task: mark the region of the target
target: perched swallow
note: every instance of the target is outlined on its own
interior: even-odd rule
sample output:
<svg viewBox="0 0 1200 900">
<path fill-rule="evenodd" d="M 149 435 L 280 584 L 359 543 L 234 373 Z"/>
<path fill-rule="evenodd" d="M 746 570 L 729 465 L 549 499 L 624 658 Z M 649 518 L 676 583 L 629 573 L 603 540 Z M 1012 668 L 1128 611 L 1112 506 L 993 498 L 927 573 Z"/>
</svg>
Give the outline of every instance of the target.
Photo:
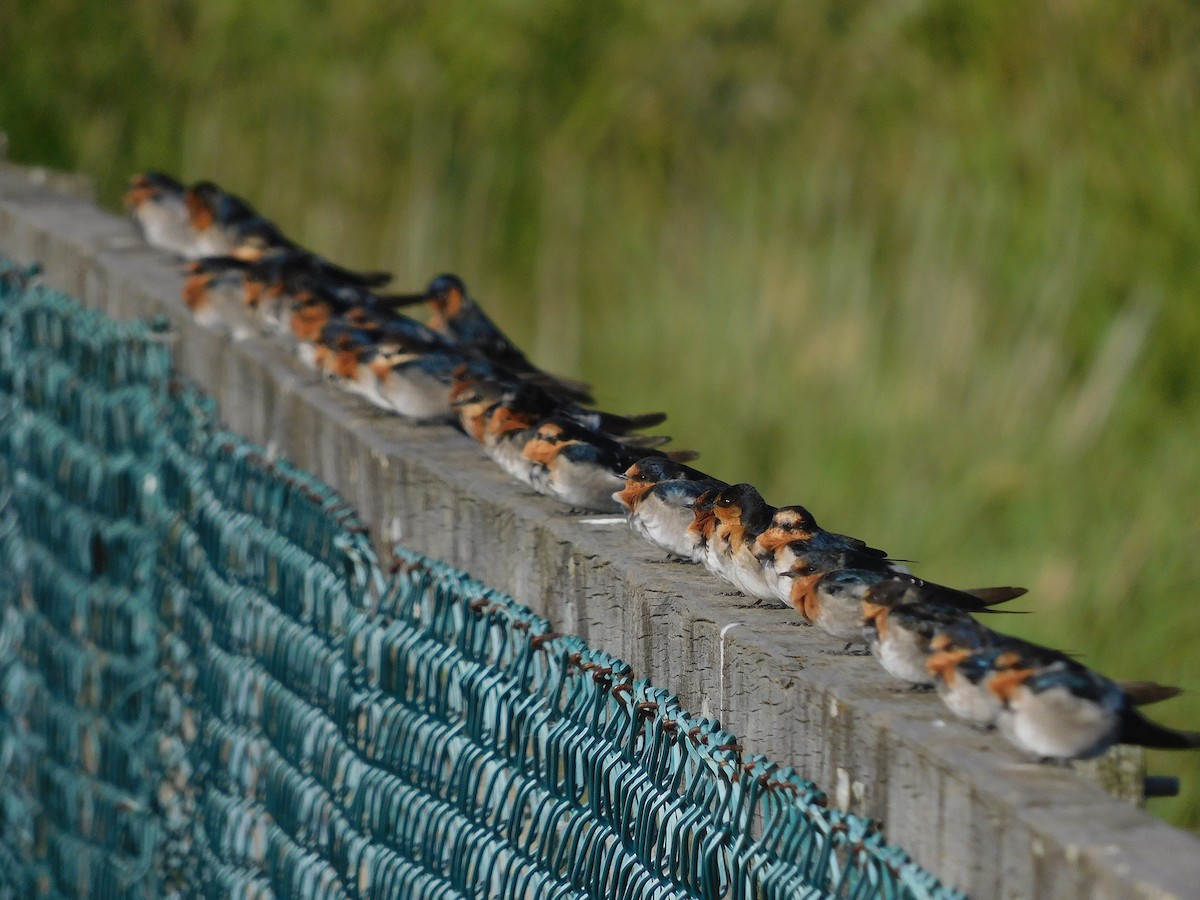
<svg viewBox="0 0 1200 900">
<path fill-rule="evenodd" d="M 670 554 L 694 562 L 702 562 L 704 550 L 698 534 L 690 529 L 695 517 L 694 504 L 704 492 L 719 492 L 729 485 L 683 464 L 661 457 L 646 457 L 634 463 L 624 473 L 625 484 L 622 490 L 614 493 L 613 498 L 624 507 L 628 523 L 634 531 Z"/>
<path fill-rule="evenodd" d="M 243 276 L 243 302 L 256 318 L 263 333 L 283 337 L 291 337 L 291 315 L 296 302 L 293 295 L 287 291 L 283 281 L 275 277 L 272 269 L 262 261 L 249 265 Z"/>
<path fill-rule="evenodd" d="M 184 200 L 192 237 L 191 257 L 230 256 L 253 262 L 275 255 L 304 256 L 309 258 L 312 269 L 324 279 L 361 287 L 378 287 L 391 280 L 390 274 L 382 272 L 357 272 L 345 269 L 303 248 L 285 236 L 281 229 L 256 211 L 247 201 L 222 189 L 213 182 L 201 181 L 184 190 Z"/>
<path fill-rule="evenodd" d="M 1019 749 L 1044 760 L 1069 760 L 1098 756 L 1114 743 L 1124 743 L 1160 749 L 1200 749 L 1200 733 L 1173 730 L 1152 722 L 1136 710 L 1137 698 L 1115 682 L 1074 661 L 1057 659 L 1043 666 L 1034 653 L 1020 662 L 988 676 L 987 687 L 1002 704 L 995 721 L 1000 732 Z"/>
<path fill-rule="evenodd" d="M 563 419 L 551 419 L 542 423 L 523 449 L 523 456 L 532 463 L 530 484 L 540 493 L 558 498 L 574 508 L 604 511 L 610 511 L 619 508 L 612 495 L 624 484 L 618 473 L 626 470 L 641 454 L 593 432 L 589 432 Z"/>
<path fill-rule="evenodd" d="M 827 549 L 802 552 L 795 555 L 788 570 L 778 574 L 778 584 L 791 590 L 776 595 L 800 614 L 807 621 L 848 644 L 865 643 L 862 632 L 863 615 L 862 600 L 871 587 L 892 577 L 886 560 L 844 549 L 839 550 Z"/>
<path fill-rule="evenodd" d="M 453 374 L 452 405 L 458 411 L 464 431 L 481 443 L 491 456 L 497 439 L 503 439 L 502 457 L 512 457 L 518 468 L 527 469 L 531 464 L 521 454 L 525 441 L 535 433 L 540 422 L 558 415 L 591 430 L 601 431 L 596 425 L 603 413 L 596 415 L 550 395 L 481 357 L 463 365 Z M 507 469 L 508 465 L 498 458 L 497 462 Z M 527 481 L 527 477 L 519 475 L 520 480 Z"/>
<path fill-rule="evenodd" d="M 291 264 L 301 264 L 314 277 L 335 285 L 361 289 L 376 289 L 390 282 L 393 276 L 386 272 L 362 272 L 344 268 L 298 245 L 286 237 L 275 224 L 257 214 L 254 218 L 240 222 L 232 228 L 237 241 L 230 254 L 249 261 L 257 262 L 279 257 Z"/>
<path fill-rule="evenodd" d="M 535 435 L 539 424 L 551 418 L 563 418 L 586 430 L 626 445 L 648 446 L 664 442 L 666 438 L 630 434 L 634 430 L 656 424 L 666 417 L 661 412 L 637 416 L 623 416 L 585 409 L 569 401 L 562 400 L 484 360 L 477 360 L 455 372 L 450 404 L 458 413 L 463 429 L 480 443 L 485 451 L 501 468 L 523 483 L 532 486 L 533 472 L 539 467 L 524 455 L 525 446 Z"/>
<path fill-rule="evenodd" d="M 464 431 L 478 442 L 489 457 L 510 476 L 529 487 L 533 487 L 533 474 L 536 464 L 524 455 L 525 447 L 535 436 L 540 418 L 510 402 L 512 389 L 503 382 L 485 376 L 479 377 L 462 367 L 454 372 L 451 393 L 451 407 L 457 412 Z"/>
<path fill-rule="evenodd" d="M 897 599 L 904 593 L 888 588 L 863 600 L 863 637 L 873 655 L 889 674 L 914 686 L 933 686 L 933 678 L 925 664 L 931 652 L 931 644 L 937 634 L 952 630 L 962 642 L 985 647 L 994 632 L 975 621 L 969 612 L 962 608 L 934 602 L 912 602 L 893 605 L 890 601 Z"/>
<path fill-rule="evenodd" d="M 448 421 L 452 415 L 450 400 L 452 373 L 464 362 L 457 349 L 425 326 L 401 316 L 380 319 L 365 310 L 356 307 L 325 324 L 314 347 L 315 364 L 348 390 L 382 409 L 416 421 Z"/>
<path fill-rule="evenodd" d="M 424 292 L 404 298 L 395 297 L 397 304 L 427 302 L 433 311 L 431 327 L 452 336 L 456 341 L 474 349 L 487 359 L 518 375 L 522 376 L 558 396 L 582 403 L 593 403 L 590 388 L 586 385 L 547 373 L 535 366 L 486 314 L 468 292 L 462 280 L 452 274 L 442 274 L 433 279 Z"/>
<path fill-rule="evenodd" d="M 246 272 L 243 300 L 269 332 L 297 341 L 315 343 L 326 325 L 340 318 L 354 328 L 379 331 L 388 323 L 398 323 L 397 327 L 420 332 L 427 343 L 445 343 L 432 330 L 406 317 L 391 313 L 383 300 L 367 289 L 329 281 L 313 272 L 307 260 L 294 258 L 287 262 L 271 257 L 251 264 Z"/>
<path fill-rule="evenodd" d="M 465 365 L 458 368 L 452 375 L 450 400 L 451 406 L 458 414 L 461 427 L 466 434 L 482 445 L 485 439 L 485 429 L 488 413 L 502 402 L 509 389 L 505 383 L 471 371 L 469 366 Z"/>
<path fill-rule="evenodd" d="M 1059 664 L 1068 667 L 1076 663 L 1066 654 L 1005 635 L 993 634 L 984 646 L 980 647 L 951 631 L 944 631 L 934 635 L 930 645 L 931 652 L 925 666 L 933 678 L 935 689 L 947 708 L 957 717 L 976 725 L 987 727 L 993 726 L 1004 704 L 987 685 L 993 675 L 1016 668 L 1028 667 L 1032 658 L 1041 666 Z M 1149 682 L 1117 682 L 1134 705 L 1146 705 L 1176 696 L 1181 689 Z"/>
<path fill-rule="evenodd" d="M 192 257 L 195 241 L 189 222 L 188 211 L 184 196 L 185 186 L 170 176 L 159 172 L 147 171 L 132 177 L 123 202 L 149 245 L 186 258 Z"/>
<path fill-rule="evenodd" d="M 862 563 L 856 568 L 881 569 L 899 574 L 907 573 L 907 568 L 897 561 L 889 559 L 886 552 L 869 546 L 862 540 L 822 529 L 808 510 L 804 506 L 792 505 L 776 508 L 768 526 L 755 539 L 753 551 L 766 573 L 765 577 L 773 584 L 776 598 L 790 604 L 794 587 L 784 574 L 793 571 L 796 558 L 814 551 L 846 551 Z"/>
<path fill-rule="evenodd" d="M 378 382 L 377 391 L 388 409 L 404 417 L 417 421 L 449 421 L 453 416 L 450 395 L 453 372 L 464 362 L 460 354 L 447 349 L 420 352 L 383 345 L 367 363 Z"/>
<path fill-rule="evenodd" d="M 378 392 L 378 380 L 368 364 L 377 351 L 376 334 L 375 330 L 358 328 L 347 322 L 334 318 L 322 328 L 319 337 L 312 343 L 311 356 L 313 367 L 347 391 L 361 397 L 379 408 L 387 409 L 387 405 Z"/>
<path fill-rule="evenodd" d="M 574 508 L 610 511 L 621 508 L 612 495 L 625 483 L 621 473 L 647 454 L 647 449 L 632 447 L 582 427 L 562 417 L 555 417 L 541 423 L 532 439 L 524 446 L 523 454 L 533 465 L 532 486 L 540 493 L 556 497 Z M 678 460 L 694 458 L 694 454 L 676 451 L 665 456 Z"/>
<path fill-rule="evenodd" d="M 951 713 L 959 718 L 977 725 L 993 726 L 1003 706 L 999 697 L 987 687 L 987 681 L 994 674 L 1005 671 L 1020 664 L 1021 656 L 1010 648 L 989 640 L 983 647 L 971 643 L 959 644 L 950 634 L 940 633 L 931 638 L 930 652 L 924 664 L 932 679 L 937 693 Z"/>
<path fill-rule="evenodd" d="M 259 331 L 260 324 L 253 310 L 245 304 L 244 290 L 246 262 L 230 257 L 212 257 L 189 262 L 185 270 L 187 274 L 182 290 L 182 299 L 197 322 L 206 327 L 221 327 L 229 329 L 237 341 L 252 336 Z"/>
<path fill-rule="evenodd" d="M 632 446 L 654 447 L 670 441 L 664 436 L 634 434 L 643 429 L 655 426 L 666 420 L 666 414 L 661 412 L 632 415 L 622 415 L 586 408 L 566 398 L 556 395 L 539 385 L 528 381 L 485 358 L 481 358 L 463 371 L 462 380 L 478 385 L 489 381 L 486 391 L 498 399 L 502 396 L 513 411 L 537 421 L 555 417 L 562 417 L 587 430 L 595 432 Z M 462 348 L 465 353 L 470 348 Z"/>
<path fill-rule="evenodd" d="M 706 542 L 703 562 L 710 572 L 726 580 L 748 596 L 761 600 L 777 600 L 773 573 L 769 573 L 754 552 L 756 538 L 769 527 L 776 508 L 768 504 L 754 487 L 746 482 L 722 488 L 705 503 L 711 505 L 715 521 L 711 534 Z"/>
<path fill-rule="evenodd" d="M 190 227 L 193 234 L 193 258 L 232 255 L 239 245 L 238 229 L 240 225 L 259 218 L 258 214 L 246 201 L 221 189 L 214 182 L 202 181 L 192 185 L 186 189 L 184 196 Z"/>
</svg>

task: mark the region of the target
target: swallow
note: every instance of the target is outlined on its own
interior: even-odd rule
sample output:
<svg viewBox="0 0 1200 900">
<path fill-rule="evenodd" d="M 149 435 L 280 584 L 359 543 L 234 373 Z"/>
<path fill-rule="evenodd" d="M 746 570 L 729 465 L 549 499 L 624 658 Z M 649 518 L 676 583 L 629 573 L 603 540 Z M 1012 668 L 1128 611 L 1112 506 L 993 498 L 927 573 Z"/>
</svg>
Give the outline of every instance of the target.
<svg viewBox="0 0 1200 900">
<path fill-rule="evenodd" d="M 710 535 L 705 544 L 704 564 L 709 571 L 727 581 L 748 596 L 760 600 L 776 600 L 777 594 L 773 577 L 769 576 L 762 562 L 754 553 L 755 542 L 758 536 L 769 527 L 776 508 L 768 504 L 754 486 L 746 482 L 724 487 L 705 502 L 711 506 L 715 521 Z"/>
<path fill-rule="evenodd" d="M 1025 594 L 1024 588 L 1004 587 L 959 590 L 923 581 L 910 575 L 868 574 L 860 586 L 841 573 L 835 573 L 831 581 L 845 585 L 845 593 L 852 598 L 857 597 L 860 603 L 863 638 L 883 667 L 893 675 L 914 685 L 933 686 L 934 680 L 926 664 L 939 635 L 952 635 L 959 646 L 980 647 L 992 642 L 994 632 L 973 620 L 971 613 L 994 612 L 993 607 Z"/>
<path fill-rule="evenodd" d="M 379 319 L 367 310 L 356 308 L 342 314 L 325 325 L 314 349 L 315 365 L 344 387 L 380 409 L 417 421 L 448 421 L 452 415 L 450 400 L 452 374 L 464 361 L 456 348 L 424 325 L 400 316 Z"/>
<path fill-rule="evenodd" d="M 1041 665 L 1059 664 L 1070 667 L 1074 662 L 1069 655 L 1008 636 L 995 634 L 983 647 L 962 639 L 952 632 L 944 631 L 934 635 L 930 645 L 931 652 L 926 660 L 926 667 L 933 679 L 936 691 L 950 712 L 958 718 L 980 727 L 992 727 L 1003 707 L 1002 701 L 988 686 L 989 679 L 995 674 L 1028 665 L 1028 658 L 1035 655 Z M 1148 682 L 1117 682 L 1135 705 L 1144 705 L 1177 696 L 1181 689 Z"/>
<path fill-rule="evenodd" d="M 236 341 L 255 335 L 259 331 L 260 325 L 254 311 L 246 305 L 244 298 L 245 272 L 248 264 L 233 257 L 210 257 L 189 262 L 185 268 L 186 276 L 182 289 L 182 299 L 197 322 L 206 327 L 222 327 L 230 330 Z"/>
<path fill-rule="evenodd" d="M 1174 730 L 1150 721 L 1137 708 L 1138 704 L 1168 697 L 1172 688 L 1159 687 L 1158 695 L 1147 699 L 1075 661 L 1055 659 L 1045 664 L 1032 652 L 1010 667 L 990 674 L 985 684 L 1002 705 L 995 722 L 1001 734 L 1019 749 L 1042 760 L 1061 761 L 1096 757 L 1116 742 L 1158 749 L 1200 749 L 1200 733 Z"/>
<path fill-rule="evenodd" d="M 935 635 L 952 630 L 959 641 L 985 647 L 995 633 L 977 622 L 966 609 L 934 602 L 891 603 L 905 594 L 890 587 L 876 594 L 873 590 L 862 602 L 862 629 L 864 642 L 868 644 L 872 654 L 889 674 L 916 687 L 933 687 L 934 680 L 926 665 Z"/>
<path fill-rule="evenodd" d="M 377 380 L 377 392 L 389 410 L 411 420 L 422 422 L 450 421 L 454 414 L 450 397 L 453 374 L 463 363 L 463 356 L 450 349 L 405 350 L 399 347 L 384 345 L 378 349 L 367 364 Z"/>
<path fill-rule="evenodd" d="M 238 230 L 240 225 L 259 218 L 257 212 L 243 199 L 225 191 L 211 181 L 200 181 L 185 189 L 184 200 L 193 237 L 192 258 L 232 255 L 239 245 Z"/>
<path fill-rule="evenodd" d="M 540 493 L 556 497 L 574 508 L 603 511 L 615 511 L 621 508 L 612 495 L 625 484 L 621 474 L 647 454 L 647 449 L 632 447 L 582 427 L 564 417 L 554 417 L 539 424 L 537 431 L 524 447 L 523 454 L 533 465 L 532 486 Z M 664 455 L 679 461 L 694 458 L 694 454 L 683 450 Z"/>
<path fill-rule="evenodd" d="M 538 467 L 524 455 L 525 445 L 535 436 L 539 423 L 552 418 L 564 418 L 579 427 L 625 445 L 647 447 L 667 441 L 664 437 L 635 435 L 635 430 L 660 423 L 666 416 L 661 413 L 626 416 L 591 410 L 553 396 L 538 386 L 523 381 L 486 360 L 476 360 L 455 372 L 450 405 L 457 411 L 463 430 L 479 442 L 489 457 L 516 479 L 532 487 L 533 472 Z"/>
<path fill-rule="evenodd" d="M 776 509 L 768 526 L 755 539 L 753 552 L 766 572 L 766 576 L 774 585 L 777 599 L 789 604 L 793 587 L 784 574 L 792 570 L 796 557 L 815 551 L 846 551 L 862 564 L 856 567 L 871 569 L 879 568 L 899 574 L 907 573 L 907 568 L 899 562 L 889 558 L 886 552 L 869 546 L 860 539 L 824 530 L 817 523 L 813 515 L 804 506 L 790 505 Z"/>
<path fill-rule="evenodd" d="M 806 622 L 817 626 L 832 636 L 851 644 L 865 643 L 862 633 L 862 599 L 871 586 L 887 579 L 892 575 L 885 560 L 846 549 L 824 549 L 796 553 L 787 571 L 778 574 L 779 593 L 775 596 L 798 612 Z"/>
<path fill-rule="evenodd" d="M 375 354 L 377 347 L 376 330 L 359 328 L 349 323 L 335 318 L 323 326 L 319 335 L 304 355 L 306 359 L 311 355 L 312 367 L 348 392 L 364 399 L 376 407 L 387 410 L 388 406 L 378 392 L 378 380 L 368 364 Z"/>
<path fill-rule="evenodd" d="M 389 272 L 364 272 L 347 269 L 300 246 L 286 237 L 275 224 L 257 214 L 254 218 L 238 223 L 234 230 L 236 242 L 230 254 L 248 261 L 257 262 L 278 257 L 290 263 L 303 265 L 314 277 L 335 284 L 357 289 L 377 289 L 393 279 Z"/>
<path fill-rule="evenodd" d="M 264 330 L 296 341 L 315 342 L 326 324 L 338 317 L 359 316 L 361 321 L 350 323 L 357 327 L 381 328 L 385 321 L 400 322 L 407 329 L 420 329 L 426 342 L 445 342 L 430 329 L 391 310 L 385 299 L 366 288 L 325 277 L 318 263 L 305 254 L 289 254 L 265 257 L 245 265 L 243 303 L 256 314 Z"/>
<path fill-rule="evenodd" d="M 452 374 L 450 399 L 452 408 L 458 413 L 461 429 L 479 444 L 484 445 L 487 415 L 503 401 L 508 388 L 497 380 L 472 372 L 469 366 L 463 365 Z"/>
<path fill-rule="evenodd" d="M 581 403 L 593 403 L 590 387 L 581 383 L 549 374 L 535 366 L 486 314 L 475 299 L 469 294 L 463 281 L 451 273 L 434 277 L 424 292 L 396 299 L 397 306 L 407 303 L 428 303 L 432 310 L 431 327 L 452 337 L 458 342 L 476 350 L 485 358 L 565 399 Z"/>
<path fill-rule="evenodd" d="M 533 474 L 536 464 L 524 455 L 525 447 L 535 436 L 540 418 L 509 402 L 510 387 L 492 378 L 478 377 L 463 367 L 454 373 L 451 391 L 451 407 L 457 412 L 462 429 L 480 444 L 485 453 L 505 472 L 526 486 L 533 487 Z"/>
<path fill-rule="evenodd" d="M 132 176 L 123 203 L 149 245 L 186 258 L 193 256 L 194 238 L 189 222 L 188 210 L 184 197 L 186 187 L 171 176 L 155 171 L 148 171 Z"/>
<path fill-rule="evenodd" d="M 552 418 L 540 424 L 523 449 L 523 455 L 532 465 L 530 472 L 531 486 L 540 493 L 558 498 L 573 508 L 589 510 L 612 511 L 619 508 L 612 495 L 624 484 L 618 472 L 624 472 L 641 455 L 616 442 L 581 428 L 562 418 Z"/>
<path fill-rule="evenodd" d="M 249 264 L 243 274 L 243 303 L 257 319 L 263 333 L 286 337 L 291 337 L 291 315 L 295 301 L 293 295 L 288 291 L 285 282 L 278 276 L 272 259 Z"/>
<path fill-rule="evenodd" d="M 211 181 L 201 181 L 187 188 L 183 195 L 193 241 L 192 258 L 211 256 L 233 256 L 253 263 L 273 255 L 307 256 L 313 270 L 323 278 L 359 287 L 379 287 L 391 280 L 390 274 L 383 272 L 357 272 L 345 269 L 309 251 L 287 238 L 279 227 L 258 213 L 247 201 L 222 189 Z"/>
<path fill-rule="evenodd" d="M 698 533 L 689 529 L 695 518 L 694 503 L 705 492 L 718 492 L 727 487 L 726 483 L 680 463 L 661 457 L 646 457 L 637 461 L 624 472 L 624 487 L 612 496 L 624 508 L 627 520 L 631 528 L 650 542 L 673 556 L 693 562 L 702 562 L 704 549 Z"/>
<path fill-rule="evenodd" d="M 1012 649 L 990 641 L 981 646 L 957 642 L 949 633 L 935 634 L 930 643 L 930 652 L 924 663 L 940 698 L 950 712 L 958 718 L 979 726 L 992 727 L 1004 705 L 999 697 L 987 687 L 987 681 L 995 673 L 1006 671 L 1020 663 L 1021 656 Z"/>
<path fill-rule="evenodd" d="M 525 381 L 520 378 L 505 377 L 504 370 L 493 367 L 487 377 L 504 386 L 507 405 L 512 409 L 539 420 L 556 417 L 564 418 L 588 432 L 593 432 L 632 447 L 654 448 L 670 441 L 667 436 L 638 434 L 641 430 L 661 424 L 667 417 L 663 412 L 629 415 L 617 414 L 588 408 L 553 394 L 536 384 Z M 483 360 L 473 368 L 477 372 L 486 371 L 486 366 L 491 365 L 487 360 Z"/>
<path fill-rule="evenodd" d="M 633 446 L 658 446 L 670 440 L 664 436 L 644 436 L 635 433 L 666 421 L 666 414 L 662 412 L 628 415 L 617 414 L 587 408 L 540 385 L 529 381 L 484 357 L 478 357 L 471 365 L 463 370 L 462 378 L 473 384 L 490 382 L 489 392 L 505 398 L 512 408 L 539 420 L 558 416 L 566 418 L 585 429 L 599 433 Z M 457 344 L 465 354 L 471 349 Z"/>
</svg>

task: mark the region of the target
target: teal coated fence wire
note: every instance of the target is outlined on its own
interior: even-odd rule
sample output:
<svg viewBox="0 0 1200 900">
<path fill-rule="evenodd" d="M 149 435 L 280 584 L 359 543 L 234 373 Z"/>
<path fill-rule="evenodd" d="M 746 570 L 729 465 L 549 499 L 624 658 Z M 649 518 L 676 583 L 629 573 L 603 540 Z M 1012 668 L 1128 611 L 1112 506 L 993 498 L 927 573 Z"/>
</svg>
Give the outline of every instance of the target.
<svg viewBox="0 0 1200 900">
<path fill-rule="evenodd" d="M 689 715 L 671 695 L 637 678 L 623 661 L 562 635 L 517 602 L 442 564 L 397 547 L 390 572 L 382 571 L 362 521 L 330 488 L 219 427 L 211 402 L 173 376 L 168 336 L 156 325 L 116 323 L 36 284 L 36 272 L 0 262 L 0 870 L 0 897 L 278 896 L 322 898 L 955 898 L 868 821 L 828 808 L 820 789 L 791 770 L 747 752 L 714 722 Z"/>
</svg>

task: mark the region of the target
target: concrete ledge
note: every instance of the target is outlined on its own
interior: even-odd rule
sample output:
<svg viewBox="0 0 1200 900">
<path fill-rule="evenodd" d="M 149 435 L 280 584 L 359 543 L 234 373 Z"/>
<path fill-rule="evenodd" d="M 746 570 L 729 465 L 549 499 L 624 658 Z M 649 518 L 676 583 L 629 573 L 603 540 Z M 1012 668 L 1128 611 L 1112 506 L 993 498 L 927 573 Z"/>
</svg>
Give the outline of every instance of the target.
<svg viewBox="0 0 1200 900">
<path fill-rule="evenodd" d="M 0 253 L 21 262 L 41 261 L 49 284 L 117 317 L 165 315 L 178 328 L 177 366 L 215 396 L 227 425 L 325 479 L 356 506 L 382 546 L 396 541 L 457 566 L 526 604 L 564 630 L 627 660 L 639 674 L 676 693 L 690 710 L 717 718 L 751 750 L 792 766 L 829 792 L 832 803 L 884 821 L 891 839 L 947 882 L 980 897 L 1200 897 L 1200 838 L 1165 825 L 1071 770 L 1029 764 L 998 739 L 949 720 L 937 699 L 900 690 L 871 659 L 830 655 L 831 642 L 801 626 L 789 612 L 751 608 L 696 567 L 667 562 L 621 524 L 594 525 L 513 483 L 487 461 L 469 439 L 445 426 L 413 426 L 380 414 L 301 369 L 282 346 L 260 339 L 236 343 L 193 324 L 180 303 L 178 266 L 144 246 L 128 223 L 87 203 L 53 193 L 14 170 L 0 169 Z M 1131 756 L 1134 788 L 1140 788 L 1137 753 Z"/>
</svg>

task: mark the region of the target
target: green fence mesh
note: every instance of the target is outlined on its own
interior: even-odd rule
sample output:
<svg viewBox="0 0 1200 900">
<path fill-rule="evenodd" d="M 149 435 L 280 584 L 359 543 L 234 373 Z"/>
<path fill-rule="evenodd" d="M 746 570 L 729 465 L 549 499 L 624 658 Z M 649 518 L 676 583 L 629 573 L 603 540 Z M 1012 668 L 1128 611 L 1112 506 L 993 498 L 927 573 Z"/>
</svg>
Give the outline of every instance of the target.
<svg viewBox="0 0 1200 900">
<path fill-rule="evenodd" d="M 437 562 L 399 549 L 391 573 L 382 572 L 362 522 L 328 487 L 218 427 L 211 404 L 173 376 L 168 334 L 155 325 L 115 323 L 33 283 L 30 273 L 3 263 L 0 273 L 0 886 L 5 897 L 239 896 L 473 898 L 957 897 L 884 840 L 872 822 L 829 809 L 820 790 L 791 770 L 746 752 L 714 722 L 688 715 L 671 695 L 640 680 L 620 660 L 560 635 L 518 603 Z"/>
</svg>

